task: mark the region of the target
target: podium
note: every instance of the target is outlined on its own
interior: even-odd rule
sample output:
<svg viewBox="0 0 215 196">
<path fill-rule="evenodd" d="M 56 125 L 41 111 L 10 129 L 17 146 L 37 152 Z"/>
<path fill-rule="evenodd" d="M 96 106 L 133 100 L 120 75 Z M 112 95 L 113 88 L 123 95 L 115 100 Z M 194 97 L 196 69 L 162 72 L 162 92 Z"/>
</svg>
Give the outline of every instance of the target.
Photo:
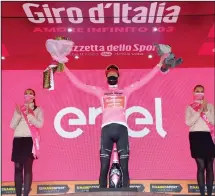
<svg viewBox="0 0 215 196">
<path fill-rule="evenodd" d="M 68 196 L 172 196 L 170 195 L 169 195 L 161 193 L 162 194 L 156 193 L 150 193 L 138 192 L 138 189 L 136 188 L 91 188 L 90 187 L 89 192 L 80 193 L 66 194 Z"/>
<path fill-rule="evenodd" d="M 171 196 L 173 195 L 161 193 L 160 194 L 158 193 L 150 193 L 138 192 L 134 192 L 118 191 L 107 191 L 101 192 L 97 191 L 99 192 L 92 192 L 76 193 L 69 193 L 61 195 L 58 196 L 64 196 L 62 195 L 69 196 Z"/>
<path fill-rule="evenodd" d="M 138 189 L 136 188 L 91 188 L 90 187 L 89 192 L 138 192 Z"/>
</svg>

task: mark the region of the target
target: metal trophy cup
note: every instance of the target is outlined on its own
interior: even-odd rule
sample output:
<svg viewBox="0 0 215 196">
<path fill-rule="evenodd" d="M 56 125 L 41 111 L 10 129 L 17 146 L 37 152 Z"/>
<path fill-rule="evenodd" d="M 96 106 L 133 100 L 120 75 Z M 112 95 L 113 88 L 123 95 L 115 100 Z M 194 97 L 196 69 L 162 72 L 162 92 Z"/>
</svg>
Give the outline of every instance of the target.
<svg viewBox="0 0 215 196">
<path fill-rule="evenodd" d="M 53 74 L 57 71 L 57 66 L 55 65 L 50 65 L 45 71 L 44 69 L 43 76 L 43 88 L 46 89 L 51 89 L 53 86 L 52 82 L 53 78 Z"/>
<path fill-rule="evenodd" d="M 51 87 L 51 83 L 50 85 L 51 77 L 51 72 L 48 70 L 47 70 L 43 72 L 43 88 L 46 89 L 52 88 Z"/>
<path fill-rule="evenodd" d="M 169 56 L 164 60 L 164 64 L 161 68 L 161 71 L 164 72 L 168 72 L 169 70 L 170 69 L 175 67 L 181 64 L 182 64 L 183 61 L 182 58 L 176 58 L 174 54 L 172 52 L 171 46 L 162 44 L 154 44 L 157 50 L 158 55 L 161 56 L 164 54 L 170 53 L 169 54 Z"/>
</svg>

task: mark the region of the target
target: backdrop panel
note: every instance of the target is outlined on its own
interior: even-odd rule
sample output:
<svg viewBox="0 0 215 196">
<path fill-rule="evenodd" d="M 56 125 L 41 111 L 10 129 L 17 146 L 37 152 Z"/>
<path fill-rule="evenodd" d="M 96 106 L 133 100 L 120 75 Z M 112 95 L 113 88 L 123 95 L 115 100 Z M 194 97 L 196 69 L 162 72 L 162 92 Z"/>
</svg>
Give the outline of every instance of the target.
<svg viewBox="0 0 215 196">
<path fill-rule="evenodd" d="M 22 71 L 3 70 L 2 78 L 2 89 L 3 93 L 2 98 L 2 112 L 3 120 L 2 129 L 3 141 L 2 139 L 3 158 L 2 163 L 3 181 L 13 181 L 13 164 L 10 162 L 13 132 L 9 127 L 16 103 L 20 104 L 23 103 L 23 90 L 29 87 L 35 89 L 37 104 L 41 106 L 44 110 L 45 116 L 45 123 L 41 132 L 42 136 L 41 149 L 41 156 L 39 160 L 35 161 L 34 170 L 34 180 L 38 181 L 61 180 L 97 180 L 98 178 L 100 165 L 99 160 L 99 141 L 101 132 L 100 128 L 101 124 L 100 104 L 98 99 L 79 90 L 70 82 L 64 73 L 56 74 L 56 86 L 54 91 L 49 91 L 42 89 L 42 70 Z M 177 69 L 171 70 L 167 75 L 160 73 L 146 85 L 139 90 L 133 93 L 128 103 L 128 107 L 127 111 L 131 150 L 129 167 L 131 179 L 195 179 L 196 173 L 195 163 L 190 156 L 188 140 L 188 128 L 185 124 L 185 111 L 186 107 L 192 100 L 192 92 L 194 85 L 201 84 L 205 86 L 206 92 L 206 97 L 209 103 L 213 103 L 214 97 L 214 68 L 190 69 Z M 105 86 L 104 71 L 99 70 L 95 71 L 84 70 L 80 71 L 76 71 L 72 70 L 84 83 L 101 86 Z M 138 80 L 150 70 L 121 70 L 120 85 L 122 87 L 126 86 Z M 74 132 L 80 133 L 77 137 L 74 137 Z"/>
</svg>

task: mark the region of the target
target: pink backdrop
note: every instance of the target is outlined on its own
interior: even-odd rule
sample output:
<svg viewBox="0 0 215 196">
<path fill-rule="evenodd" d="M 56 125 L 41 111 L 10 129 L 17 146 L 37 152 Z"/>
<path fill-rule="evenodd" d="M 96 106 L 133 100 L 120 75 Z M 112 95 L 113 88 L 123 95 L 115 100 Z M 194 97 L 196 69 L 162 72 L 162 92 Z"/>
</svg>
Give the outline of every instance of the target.
<svg viewBox="0 0 215 196">
<path fill-rule="evenodd" d="M 3 158 L 2 163 L 3 181 L 13 181 L 13 165 L 10 161 L 13 135 L 13 131 L 8 127 L 14 110 L 15 103 L 23 103 L 23 93 L 24 89 L 30 87 L 35 89 L 37 94 L 36 99 L 38 104 L 44 109 L 45 117 L 45 123 L 42 131 L 41 156 L 39 160 L 35 161 L 34 168 L 34 180 L 38 181 L 57 180 L 97 180 L 98 178 L 100 165 L 99 160 L 99 144 L 101 119 L 101 115 L 96 118 L 96 125 L 93 120 L 94 113 L 89 113 L 89 108 L 95 107 L 96 108 L 100 107 L 97 98 L 80 91 L 70 83 L 67 77 L 62 73 L 56 75 L 56 91 L 47 91 L 42 89 L 42 70 L 34 70 L 30 71 L 24 70 L 19 71 L 3 70 L 2 77 L 2 106 L 3 108 L 2 113 L 3 119 L 2 128 L 3 134 L 2 145 L 2 149 Z M 188 129 L 184 122 L 185 109 L 192 99 L 192 90 L 195 84 L 203 84 L 206 88 L 206 95 L 208 102 L 213 103 L 214 97 L 214 68 L 196 69 L 186 69 L 182 68 L 173 70 L 167 75 L 159 74 L 149 83 L 138 91 L 134 92 L 129 101 L 128 108 L 133 108 L 136 112 L 129 116 L 128 121 L 130 129 L 136 132 L 145 128 L 149 128 L 149 134 L 141 137 L 130 137 L 130 148 L 131 150 L 129 167 L 131 179 L 195 179 L 195 165 L 190 156 L 188 138 Z M 62 138 L 56 131 L 54 124 L 54 120 L 58 112 L 67 107 L 74 107 L 80 109 L 83 113 L 81 125 L 68 125 L 69 119 L 77 119 L 76 115 L 71 113 L 64 116 L 60 124 L 56 123 L 60 127 L 69 132 L 73 131 L 78 128 L 82 129 L 83 133 L 79 136 L 75 138 Z M 83 82 L 94 85 L 105 85 L 103 71 L 84 71 L 73 71 Z M 121 70 L 120 86 L 124 86 L 136 81 L 149 70 Z M 159 135 L 159 129 L 163 128 L 167 133 L 164 138 Z M 146 120 L 137 125 L 136 118 L 144 119 L 144 115 Z M 149 123 L 151 115 L 153 123 Z M 70 108 L 70 112 L 75 110 Z M 142 114 L 138 113 L 142 110 Z"/>
</svg>

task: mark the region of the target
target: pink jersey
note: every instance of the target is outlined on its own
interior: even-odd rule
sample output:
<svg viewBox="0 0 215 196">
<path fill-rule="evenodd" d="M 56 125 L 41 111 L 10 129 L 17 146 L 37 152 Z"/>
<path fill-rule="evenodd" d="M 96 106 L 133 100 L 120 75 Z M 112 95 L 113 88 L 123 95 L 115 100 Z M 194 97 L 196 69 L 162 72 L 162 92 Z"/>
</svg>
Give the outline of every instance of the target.
<svg viewBox="0 0 215 196">
<path fill-rule="evenodd" d="M 84 84 L 67 68 L 65 68 L 65 72 L 69 78 L 77 88 L 86 92 L 94 95 L 98 97 L 101 103 L 102 109 L 102 127 L 105 127 L 104 126 L 112 123 L 116 123 L 121 124 L 127 127 L 127 122 L 125 113 L 127 105 L 128 100 L 132 92 L 136 91 L 137 90 L 143 86 L 148 82 L 159 72 L 160 68 L 159 66 L 155 66 L 149 73 L 138 81 L 128 86 L 123 89 L 119 89 L 117 86 L 113 87 L 110 87 L 106 89 L 101 89 L 103 88 L 88 85 Z"/>
</svg>

